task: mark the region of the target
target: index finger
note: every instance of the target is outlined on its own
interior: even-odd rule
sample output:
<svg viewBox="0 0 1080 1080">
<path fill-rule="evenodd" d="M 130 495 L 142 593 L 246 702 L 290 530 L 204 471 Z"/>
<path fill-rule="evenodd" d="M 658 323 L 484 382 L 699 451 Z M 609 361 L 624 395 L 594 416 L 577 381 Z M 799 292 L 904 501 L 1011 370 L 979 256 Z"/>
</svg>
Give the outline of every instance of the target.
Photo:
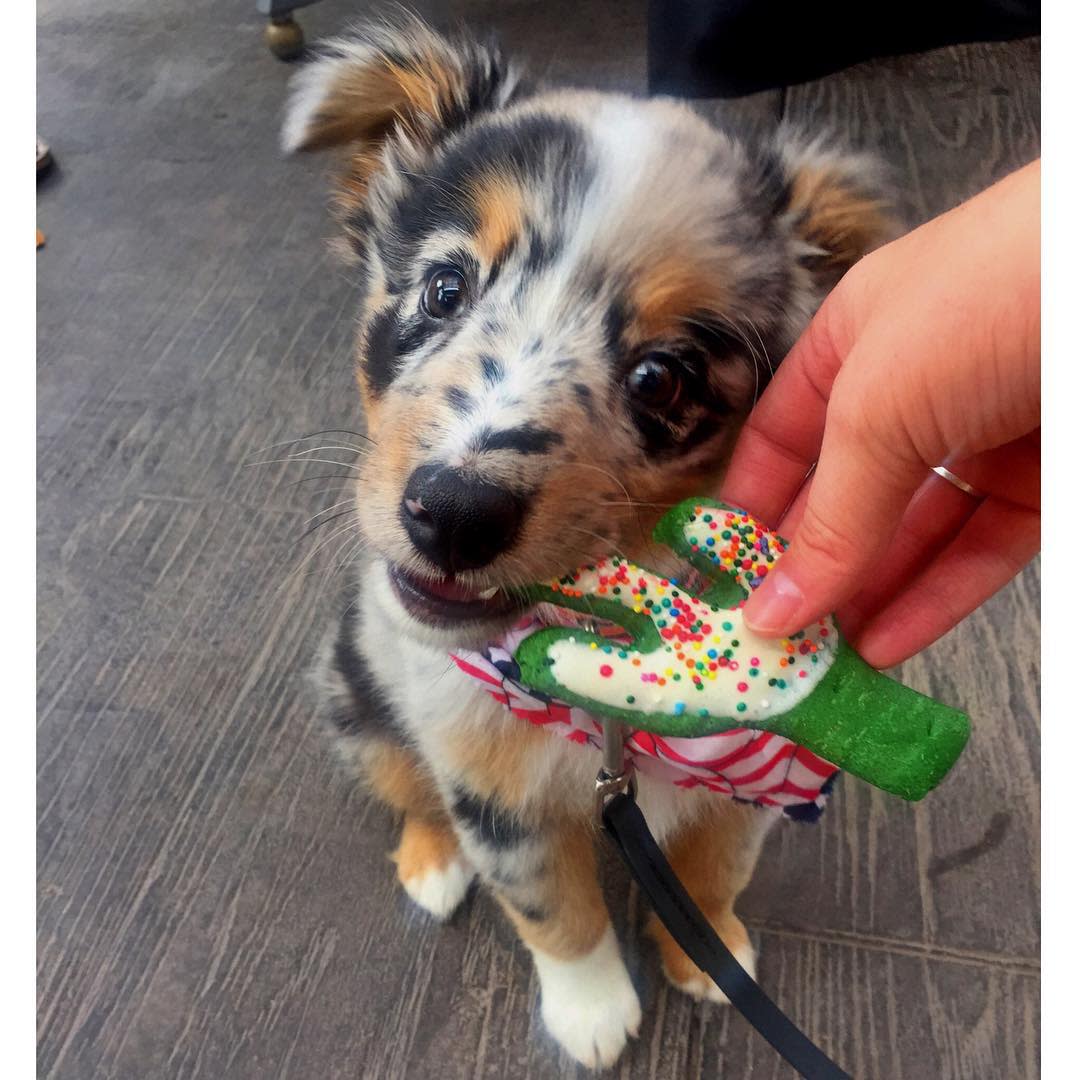
<svg viewBox="0 0 1080 1080">
<path fill-rule="evenodd" d="M 728 504 L 745 509 L 764 522 L 775 525 L 798 492 L 816 462 L 821 446 L 831 388 L 847 353 L 846 341 L 838 340 L 835 293 L 828 298 L 780 366 L 779 371 L 751 413 L 739 437 L 721 489 L 721 499 Z"/>
</svg>

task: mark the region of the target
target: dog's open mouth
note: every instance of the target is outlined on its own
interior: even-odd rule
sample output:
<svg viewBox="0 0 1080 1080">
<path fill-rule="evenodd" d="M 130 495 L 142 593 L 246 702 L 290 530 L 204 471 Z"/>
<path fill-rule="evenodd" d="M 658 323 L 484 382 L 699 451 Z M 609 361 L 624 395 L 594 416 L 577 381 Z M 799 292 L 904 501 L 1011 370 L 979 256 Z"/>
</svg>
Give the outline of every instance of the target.
<svg viewBox="0 0 1080 1080">
<path fill-rule="evenodd" d="M 428 579 L 414 575 L 392 563 L 389 567 L 389 576 L 395 591 L 403 606 L 414 618 L 434 626 L 449 627 L 468 622 L 494 619 L 518 613 L 525 609 L 526 601 L 523 597 L 500 588 L 477 589 L 452 578 Z"/>
</svg>

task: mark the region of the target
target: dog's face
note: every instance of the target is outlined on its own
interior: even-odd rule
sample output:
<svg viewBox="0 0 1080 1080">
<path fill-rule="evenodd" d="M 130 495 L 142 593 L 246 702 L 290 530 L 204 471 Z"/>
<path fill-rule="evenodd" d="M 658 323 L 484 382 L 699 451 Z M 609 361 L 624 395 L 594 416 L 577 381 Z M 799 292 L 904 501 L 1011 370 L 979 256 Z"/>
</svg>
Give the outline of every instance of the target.
<svg viewBox="0 0 1080 1080">
<path fill-rule="evenodd" d="M 639 552 L 663 507 L 716 483 L 744 416 L 832 281 L 884 235 L 880 204 L 863 190 L 860 164 L 784 140 L 752 152 L 677 103 L 571 91 L 528 93 L 493 52 L 470 43 L 455 45 L 412 23 L 405 29 L 375 28 L 358 39 L 333 43 L 330 54 L 301 74 L 284 138 L 289 149 L 342 145 L 349 153 L 336 201 L 359 276 L 358 381 L 374 446 L 360 476 L 360 523 L 370 551 L 384 562 L 401 608 L 420 628 L 442 627 L 454 641 L 485 632 L 517 610 L 513 587 L 549 578 L 609 551 Z"/>
</svg>

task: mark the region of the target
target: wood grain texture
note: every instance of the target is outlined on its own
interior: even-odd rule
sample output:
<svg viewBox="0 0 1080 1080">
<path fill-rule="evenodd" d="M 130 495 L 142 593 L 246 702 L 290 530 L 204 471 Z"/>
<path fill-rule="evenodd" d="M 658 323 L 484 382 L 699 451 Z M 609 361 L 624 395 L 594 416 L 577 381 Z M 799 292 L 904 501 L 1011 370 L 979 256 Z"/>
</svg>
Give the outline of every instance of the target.
<svg viewBox="0 0 1080 1080">
<path fill-rule="evenodd" d="M 39 255 L 39 1075 L 52 1078 L 243 1080 L 270 1077 L 562 1078 L 580 1075 L 543 1034 L 527 955 L 489 898 L 477 894 L 450 924 L 439 928 L 406 903 L 385 856 L 395 843 L 391 817 L 357 795 L 315 733 L 302 676 L 331 610 L 351 535 L 326 528 L 302 538 L 309 516 L 340 499 L 341 479 L 293 482 L 346 467 L 248 464 L 282 439 L 357 422 L 349 366 L 353 294 L 325 250 L 324 163 L 279 159 L 276 114 L 289 70 L 265 54 L 256 17 L 231 5 L 168 0 L 150 9 L 127 0 L 40 3 L 38 124 L 60 164 L 39 190 L 38 223 L 50 239 Z M 762 982 L 807 1030 L 861 1077 L 1026 1077 L 1038 1076 L 1038 567 L 903 671 L 904 680 L 971 709 L 976 735 L 957 771 L 924 805 L 910 807 L 846 780 L 820 826 L 777 829 L 740 908 L 760 946 Z M 863 66 L 802 87 L 701 109 L 750 131 L 767 131 L 785 115 L 883 153 L 896 169 L 905 213 L 921 221 L 1038 153 L 1038 43 L 970 46 Z M 621 1078 L 781 1077 L 789 1074 L 739 1018 L 668 992 L 641 934 L 642 903 L 611 858 L 605 860 L 606 892 L 646 1007 L 644 1031 L 613 1073 Z M 533 4 L 474 0 L 443 6 L 449 18 L 501 29 L 505 40 L 553 78 L 636 91 L 645 81 L 643 3 Z M 309 39 L 339 29 L 356 8 L 327 0 L 302 15 Z"/>
</svg>

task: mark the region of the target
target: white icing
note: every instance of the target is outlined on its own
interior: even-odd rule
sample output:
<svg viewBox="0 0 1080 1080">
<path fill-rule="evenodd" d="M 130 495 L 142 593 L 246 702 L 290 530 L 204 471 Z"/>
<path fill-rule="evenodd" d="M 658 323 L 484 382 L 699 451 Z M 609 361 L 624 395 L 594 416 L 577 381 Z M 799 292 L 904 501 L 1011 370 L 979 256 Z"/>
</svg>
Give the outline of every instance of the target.
<svg viewBox="0 0 1080 1080">
<path fill-rule="evenodd" d="M 834 660 L 839 639 L 833 619 L 827 616 L 791 639 L 765 639 L 745 627 L 741 608 L 717 609 L 684 593 L 676 584 L 633 565 L 610 560 L 578 572 L 571 589 L 618 603 L 650 617 L 664 640 L 661 648 L 649 654 L 615 644 L 598 646 L 570 638 L 555 642 L 547 649 L 553 676 L 565 688 L 601 703 L 634 712 L 721 718 L 755 723 L 790 710 L 814 689 Z M 714 526 L 697 519 L 686 526 L 686 539 L 696 542 L 714 535 L 721 546 L 701 544 L 725 570 L 737 569 L 740 576 L 755 583 L 764 577 L 783 551 L 781 541 L 746 517 L 713 510 Z M 719 541 L 723 524 L 731 524 L 735 540 Z"/>
</svg>

